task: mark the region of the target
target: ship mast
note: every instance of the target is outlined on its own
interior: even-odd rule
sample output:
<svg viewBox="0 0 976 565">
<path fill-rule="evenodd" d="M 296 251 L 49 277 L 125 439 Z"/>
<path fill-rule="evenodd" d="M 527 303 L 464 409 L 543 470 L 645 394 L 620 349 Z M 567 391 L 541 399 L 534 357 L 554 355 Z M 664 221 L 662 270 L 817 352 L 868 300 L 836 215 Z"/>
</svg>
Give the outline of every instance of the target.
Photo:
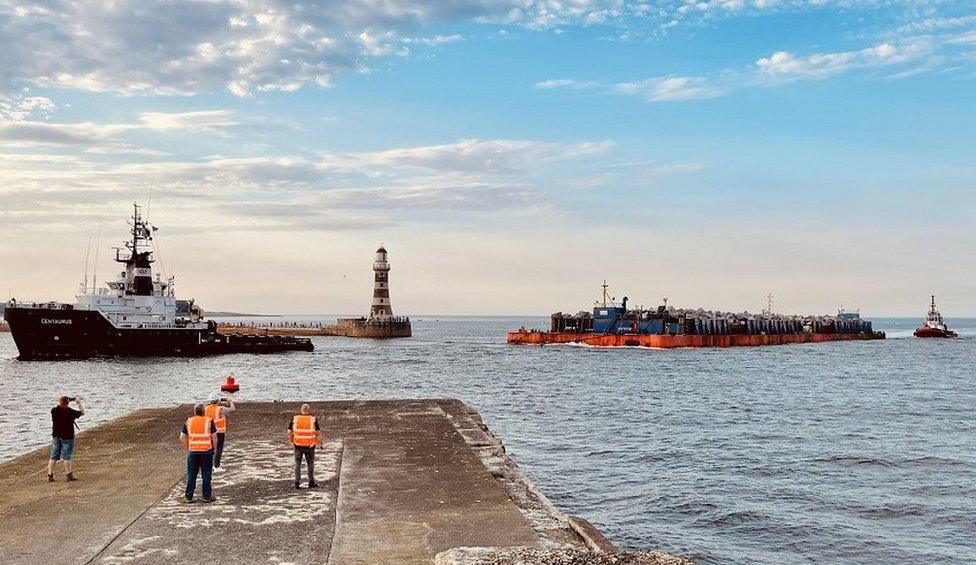
<svg viewBox="0 0 976 565">
<path fill-rule="evenodd" d="M 153 292 L 151 251 L 139 252 L 139 241 L 152 239 L 151 232 L 141 217 L 138 204 L 133 203 L 132 230 L 132 242 L 125 242 L 125 246 L 129 251 L 128 257 L 122 257 L 120 248 L 116 248 L 116 261 L 126 265 L 126 294 L 141 296 L 151 296 Z"/>
<path fill-rule="evenodd" d="M 604 280 L 601 286 L 602 290 L 602 307 L 605 308 L 609 306 L 616 307 L 615 298 L 608 293 L 608 288 L 609 286 L 606 280 Z M 601 301 L 597 300 L 599 301 L 595 301 L 595 305 L 601 305 Z"/>
<path fill-rule="evenodd" d="M 138 251 L 138 229 L 140 221 L 139 212 L 139 206 L 135 203 L 133 203 L 134 210 L 133 214 L 132 231 L 132 255 L 134 258 Z"/>
</svg>

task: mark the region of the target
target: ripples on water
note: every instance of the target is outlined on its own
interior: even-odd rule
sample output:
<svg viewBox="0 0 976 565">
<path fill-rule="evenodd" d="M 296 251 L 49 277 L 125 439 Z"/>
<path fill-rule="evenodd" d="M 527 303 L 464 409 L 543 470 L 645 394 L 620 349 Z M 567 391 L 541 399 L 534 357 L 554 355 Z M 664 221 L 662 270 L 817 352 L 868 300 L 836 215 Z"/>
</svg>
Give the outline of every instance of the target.
<svg viewBox="0 0 976 565">
<path fill-rule="evenodd" d="M 820 560 L 860 563 L 973 560 L 976 553 L 976 439 L 974 362 L 976 358 L 976 319 L 949 322 L 964 335 L 956 341 L 916 340 L 909 336 L 917 320 L 885 320 L 879 324 L 894 340 L 736 349 L 612 350 L 573 346 L 520 347 L 503 344 L 505 329 L 546 324 L 542 318 L 419 318 L 414 325 L 414 339 L 383 341 L 315 338 L 315 353 L 278 356 L 233 356 L 192 360 L 100 360 L 80 362 L 22 363 L 10 359 L 17 354 L 8 334 L 0 338 L 0 462 L 47 443 L 32 427 L 48 428 L 48 411 L 58 394 L 79 394 L 89 399 L 84 428 L 139 407 L 169 405 L 204 399 L 231 370 L 242 384 L 241 400 L 457 397 L 475 406 L 522 467 L 563 511 L 588 517 L 621 546 L 660 548 L 693 556 L 703 562 L 794 562 Z"/>
</svg>

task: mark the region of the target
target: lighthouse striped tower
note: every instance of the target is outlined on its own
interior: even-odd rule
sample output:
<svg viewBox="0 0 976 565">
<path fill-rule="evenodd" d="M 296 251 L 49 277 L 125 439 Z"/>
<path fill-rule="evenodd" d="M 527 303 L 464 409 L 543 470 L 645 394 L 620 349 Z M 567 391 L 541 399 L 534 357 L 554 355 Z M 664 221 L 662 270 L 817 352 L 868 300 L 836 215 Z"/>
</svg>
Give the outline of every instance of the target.
<svg viewBox="0 0 976 565">
<path fill-rule="evenodd" d="M 389 284 L 389 274 L 390 268 L 385 247 L 381 245 L 376 253 L 376 258 L 373 266 L 374 274 L 374 289 L 372 305 L 369 316 L 370 320 L 383 321 L 390 321 L 393 317 L 393 313 L 390 301 Z"/>
</svg>

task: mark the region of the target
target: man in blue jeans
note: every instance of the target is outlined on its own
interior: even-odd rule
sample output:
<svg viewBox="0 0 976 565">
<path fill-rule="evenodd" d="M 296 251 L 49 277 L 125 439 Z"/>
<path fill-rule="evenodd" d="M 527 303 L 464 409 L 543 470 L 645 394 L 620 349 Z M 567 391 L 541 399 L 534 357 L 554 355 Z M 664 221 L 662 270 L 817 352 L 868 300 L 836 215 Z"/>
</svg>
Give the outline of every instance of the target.
<svg viewBox="0 0 976 565">
<path fill-rule="evenodd" d="M 72 461 L 75 433 L 74 424 L 76 419 L 85 414 L 80 399 L 75 399 L 64 396 L 60 396 L 58 405 L 51 410 L 52 424 L 52 439 L 48 469 L 48 482 L 54 482 L 54 469 L 56 461 L 60 459 L 65 469 L 67 481 L 74 481 Z M 73 409 L 68 405 L 74 399 L 77 409 Z"/>
<path fill-rule="evenodd" d="M 187 419 L 183 426 L 179 439 L 187 450 L 187 472 L 185 498 L 188 503 L 193 502 L 196 485 L 196 478 L 199 473 L 202 477 L 202 486 L 203 500 L 208 503 L 213 501 L 211 481 L 212 475 L 214 450 L 217 442 L 217 430 L 213 421 L 205 415 L 205 408 L 203 404 L 196 404 L 194 408 L 194 415 Z"/>
</svg>

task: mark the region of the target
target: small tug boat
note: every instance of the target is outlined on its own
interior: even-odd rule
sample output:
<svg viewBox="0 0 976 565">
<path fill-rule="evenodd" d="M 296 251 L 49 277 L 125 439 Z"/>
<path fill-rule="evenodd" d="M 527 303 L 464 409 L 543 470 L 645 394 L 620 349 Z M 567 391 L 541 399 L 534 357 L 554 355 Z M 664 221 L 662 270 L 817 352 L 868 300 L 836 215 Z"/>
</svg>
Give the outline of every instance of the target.
<svg viewBox="0 0 976 565">
<path fill-rule="evenodd" d="M 948 328 L 940 312 L 937 310 L 935 302 L 935 295 L 931 295 L 930 309 L 927 314 L 921 326 L 915 330 L 914 335 L 920 338 L 953 338 L 958 337 L 958 334 Z"/>
<path fill-rule="evenodd" d="M 224 335 L 218 332 L 216 322 L 203 319 L 203 311 L 191 301 L 177 300 L 174 291 L 174 278 L 162 282 L 159 274 L 152 273 L 153 253 L 150 248 L 156 228 L 142 219 L 139 206 L 134 205 L 130 240 L 125 242 L 124 248 L 116 248 L 116 260 L 126 268 L 103 288 L 88 285 L 87 274 L 74 304 L 51 302 L 40 303 L 12 300 L 6 304 L 4 315 L 22 360 L 81 359 L 96 357 L 143 357 L 166 356 L 189 357 L 236 353 L 275 353 L 287 351 L 313 351 L 311 340 L 288 337 L 248 335 Z"/>
</svg>

